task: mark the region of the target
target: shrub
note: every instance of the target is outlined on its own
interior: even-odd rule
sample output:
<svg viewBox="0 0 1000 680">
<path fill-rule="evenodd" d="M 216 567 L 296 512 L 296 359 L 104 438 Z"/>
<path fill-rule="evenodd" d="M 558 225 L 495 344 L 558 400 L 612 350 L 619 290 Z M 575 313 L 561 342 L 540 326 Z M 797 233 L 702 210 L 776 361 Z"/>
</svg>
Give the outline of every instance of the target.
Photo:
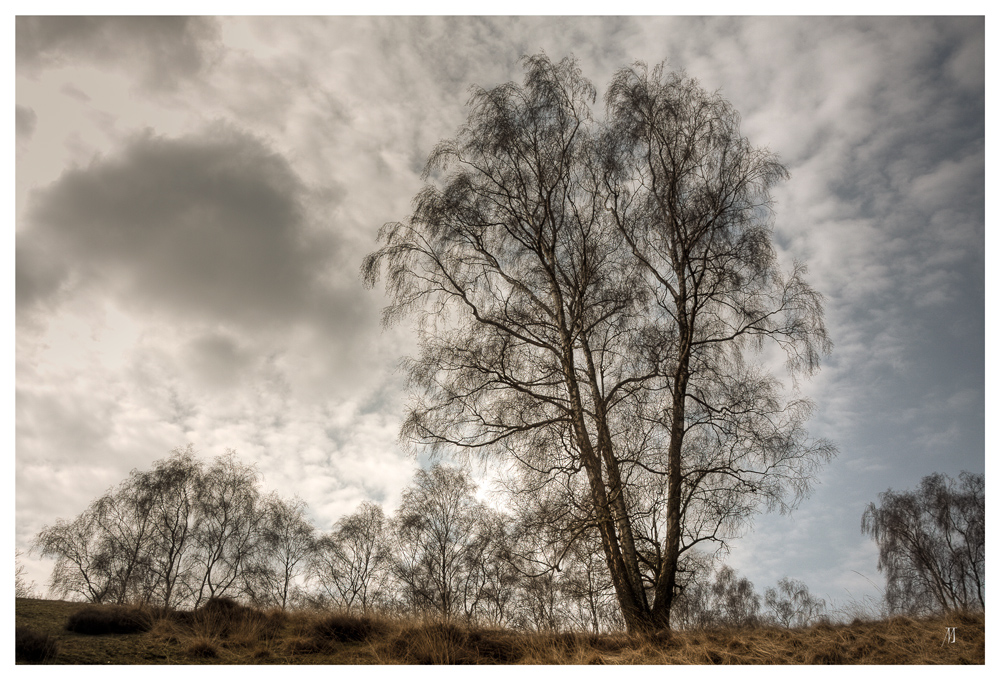
<svg viewBox="0 0 1000 680">
<path fill-rule="evenodd" d="M 420 624 L 407 626 L 398 631 L 388 646 L 391 655 L 402 663 L 415 664 L 509 664 L 525 660 L 528 651 L 520 641 L 520 636 L 512 632 L 489 629 L 470 629 L 448 622 L 427 622 Z"/>
<path fill-rule="evenodd" d="M 211 598 L 203 605 L 193 612 L 178 611 L 173 613 L 171 617 L 176 624 L 199 636 L 230 639 L 237 644 L 251 644 L 264 639 L 273 639 L 281 631 L 287 616 L 282 612 L 266 613 L 251 607 L 244 606 L 229 598 Z"/>
<path fill-rule="evenodd" d="M 130 606 L 104 605 L 87 607 L 70 616 L 65 626 L 66 631 L 90 635 L 117 634 L 131 634 L 149 631 L 152 627 L 152 615 L 140 607 Z"/>
<path fill-rule="evenodd" d="M 196 610 L 203 615 L 232 616 L 248 609 L 231 598 L 227 597 L 211 597 L 200 607 Z"/>
<path fill-rule="evenodd" d="M 436 665 L 447 664 L 466 664 L 475 663 L 475 656 L 465 647 L 468 637 L 463 630 L 451 623 L 428 623 L 403 630 L 392 646 L 393 653 L 405 663 L 416 664 L 432 664 Z"/>
<path fill-rule="evenodd" d="M 26 626 L 17 626 L 15 630 L 15 656 L 17 661 L 34 664 L 44 663 L 55 657 L 58 651 L 58 646 L 56 642 L 51 636 L 39 632 Z"/>
<path fill-rule="evenodd" d="M 314 637 L 324 641 L 345 642 L 364 642 L 374 637 L 384 635 L 388 629 L 387 624 L 376 618 L 368 616 L 356 616 L 344 613 L 336 613 L 323 618 L 314 625 L 312 631 Z"/>
</svg>

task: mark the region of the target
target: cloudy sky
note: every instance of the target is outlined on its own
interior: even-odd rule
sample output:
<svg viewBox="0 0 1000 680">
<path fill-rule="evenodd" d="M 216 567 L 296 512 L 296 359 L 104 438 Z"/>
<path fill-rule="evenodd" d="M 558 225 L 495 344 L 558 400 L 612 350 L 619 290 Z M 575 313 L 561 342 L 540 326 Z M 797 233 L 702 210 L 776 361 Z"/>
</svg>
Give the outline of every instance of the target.
<svg viewBox="0 0 1000 680">
<path fill-rule="evenodd" d="M 258 466 L 268 488 L 304 498 L 321 530 L 368 498 L 393 508 L 420 461 L 407 457 L 396 440 L 405 396 L 395 365 L 414 347 L 408 327 L 380 330 L 383 290 L 363 290 L 357 272 L 382 223 L 406 217 L 425 161 L 435 142 L 453 135 L 465 117 L 470 84 L 487 87 L 523 77 L 517 57 L 542 50 L 557 59 L 572 53 L 601 94 L 615 70 L 637 60 L 683 68 L 709 90 L 719 89 L 742 114 L 745 135 L 779 155 L 792 175 L 776 192 L 775 241 L 784 262 L 805 261 L 812 285 L 826 296 L 827 323 L 836 347 L 817 376 L 800 387 L 819 407 L 809 430 L 838 444 L 840 455 L 820 474 L 814 494 L 790 516 L 761 515 L 752 532 L 736 543 L 728 561 L 762 591 L 783 576 L 804 580 L 816 594 L 836 603 L 877 595 L 876 547 L 859 532 L 863 507 L 885 489 L 909 489 L 931 472 L 984 471 L 984 209 L 984 22 L 982 18 L 374 18 L 283 19 L 21 18 L 16 21 L 16 328 L 15 335 L 16 543 L 24 551 L 42 525 L 74 516 L 108 487 L 190 441 L 207 458 L 231 448 Z M 43 585 L 51 564 L 27 559 L 31 577 Z"/>
</svg>

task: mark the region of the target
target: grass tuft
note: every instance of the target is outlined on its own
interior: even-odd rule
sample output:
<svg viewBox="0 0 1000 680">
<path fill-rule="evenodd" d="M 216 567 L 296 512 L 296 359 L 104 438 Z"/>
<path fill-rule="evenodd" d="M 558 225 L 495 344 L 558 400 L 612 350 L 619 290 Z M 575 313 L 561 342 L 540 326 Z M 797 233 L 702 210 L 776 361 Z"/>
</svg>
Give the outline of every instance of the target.
<svg viewBox="0 0 1000 680">
<path fill-rule="evenodd" d="M 187 647 L 186 651 L 187 655 L 196 658 L 215 658 L 219 656 L 219 652 L 218 648 L 212 641 L 201 639 L 193 642 Z"/>
<path fill-rule="evenodd" d="M 53 659 L 58 652 L 58 646 L 55 640 L 49 635 L 37 631 L 26 626 L 16 626 L 15 633 L 15 655 L 16 661 L 31 664 L 42 664 Z"/>
</svg>

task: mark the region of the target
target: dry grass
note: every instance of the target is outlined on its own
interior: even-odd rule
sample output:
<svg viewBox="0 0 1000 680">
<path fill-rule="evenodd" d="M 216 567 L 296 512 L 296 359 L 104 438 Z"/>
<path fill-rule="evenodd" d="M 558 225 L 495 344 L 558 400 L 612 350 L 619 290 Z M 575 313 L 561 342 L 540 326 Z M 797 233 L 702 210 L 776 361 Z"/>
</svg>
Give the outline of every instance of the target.
<svg viewBox="0 0 1000 680">
<path fill-rule="evenodd" d="M 93 608 L 85 604 L 36 600 L 16 600 L 17 626 L 27 626 L 59 646 L 47 662 L 62 664 L 103 663 L 130 664 L 716 664 L 985 664 L 985 614 L 957 613 L 922 620 L 900 617 L 882 621 L 856 621 L 845 625 L 823 625 L 794 630 L 772 628 L 725 630 L 684 631 L 646 637 L 621 634 L 545 633 L 530 634 L 496 629 L 472 628 L 448 623 L 324 612 L 263 612 L 228 601 L 214 602 L 195 612 L 160 612 L 146 610 L 153 623 L 147 633 L 86 635 L 63 629 L 69 617 Z M 946 628 L 956 628 L 955 643 L 946 642 Z"/>
</svg>

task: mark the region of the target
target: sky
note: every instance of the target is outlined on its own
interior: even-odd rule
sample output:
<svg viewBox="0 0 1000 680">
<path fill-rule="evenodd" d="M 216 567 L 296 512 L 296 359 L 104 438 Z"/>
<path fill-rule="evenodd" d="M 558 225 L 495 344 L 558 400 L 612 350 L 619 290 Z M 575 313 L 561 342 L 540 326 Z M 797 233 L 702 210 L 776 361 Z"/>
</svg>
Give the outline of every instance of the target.
<svg viewBox="0 0 1000 680">
<path fill-rule="evenodd" d="M 811 285 L 825 296 L 826 324 L 835 347 L 818 374 L 798 386 L 817 406 L 808 431 L 837 444 L 839 455 L 819 473 L 813 493 L 790 515 L 761 514 L 725 559 L 762 592 L 785 576 L 804 581 L 833 607 L 878 598 L 877 546 L 860 532 L 861 514 L 880 492 L 914 488 L 925 474 L 985 471 L 985 37 L 983 17 L 850 18 L 607 17 L 53 18 L 16 20 L 14 207 L 16 211 L 13 417 L 16 545 L 25 553 L 41 526 L 74 517 L 109 487 L 189 442 L 207 459 L 234 448 L 242 460 L 256 464 L 268 490 L 303 498 L 321 531 L 368 498 L 392 511 L 424 456 L 412 457 L 397 439 L 407 394 L 397 365 L 416 346 L 408 324 L 382 330 L 383 288 L 364 289 L 358 271 L 382 224 L 408 217 L 429 152 L 464 123 L 470 88 L 523 80 L 518 57 L 543 51 L 555 60 L 573 54 L 601 97 L 615 71 L 638 60 L 682 70 L 735 105 L 748 140 L 777 154 L 791 174 L 775 191 L 774 241 L 782 263 L 805 262 Z M 24 556 L 29 577 L 43 590 L 52 563 Z"/>
</svg>

